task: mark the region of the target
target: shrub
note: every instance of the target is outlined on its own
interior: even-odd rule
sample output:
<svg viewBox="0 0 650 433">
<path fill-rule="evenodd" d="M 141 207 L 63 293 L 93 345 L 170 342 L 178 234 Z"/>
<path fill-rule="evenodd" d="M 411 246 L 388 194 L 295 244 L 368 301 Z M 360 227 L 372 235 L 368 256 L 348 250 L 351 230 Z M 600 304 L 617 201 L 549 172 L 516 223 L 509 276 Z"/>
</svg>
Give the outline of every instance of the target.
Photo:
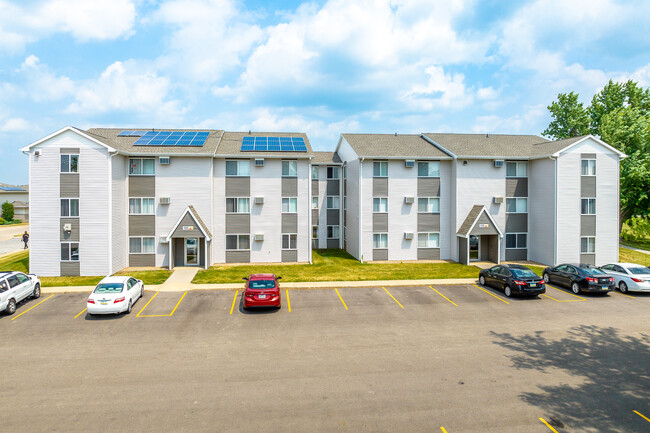
<svg viewBox="0 0 650 433">
<path fill-rule="evenodd" d="M 632 217 L 626 221 L 627 228 L 626 226 L 621 234 L 621 238 L 625 241 L 639 241 L 643 240 L 650 239 L 650 218 L 636 217 Z"/>
<path fill-rule="evenodd" d="M 2 218 L 0 216 L 0 225 L 2 225 L 6 223 L 6 221 Z"/>
<path fill-rule="evenodd" d="M 3 219 L 8 221 L 12 221 L 14 216 L 14 205 L 8 202 L 4 202 L 2 205 L 2 217 Z"/>
</svg>

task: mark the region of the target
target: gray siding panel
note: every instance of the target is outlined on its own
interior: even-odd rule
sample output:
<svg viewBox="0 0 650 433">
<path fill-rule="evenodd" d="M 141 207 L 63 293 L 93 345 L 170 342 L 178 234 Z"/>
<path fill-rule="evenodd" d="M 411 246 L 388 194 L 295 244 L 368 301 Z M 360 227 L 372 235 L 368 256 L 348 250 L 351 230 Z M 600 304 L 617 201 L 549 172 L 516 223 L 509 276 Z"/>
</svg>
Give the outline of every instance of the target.
<svg viewBox="0 0 650 433">
<path fill-rule="evenodd" d="M 312 249 L 319 249 L 319 244 L 318 239 L 312 239 Z"/>
<path fill-rule="evenodd" d="M 63 154 L 79 154 L 80 152 L 80 148 L 60 148 L 60 153 Z"/>
<path fill-rule="evenodd" d="M 129 267 L 151 267 L 155 266 L 155 254 L 129 254 Z"/>
<path fill-rule="evenodd" d="M 417 232 L 440 232 L 440 214 L 436 213 L 434 214 L 422 213 L 418 213 L 417 218 Z"/>
<path fill-rule="evenodd" d="M 528 178 L 506 178 L 506 197 L 528 197 Z"/>
<path fill-rule="evenodd" d="M 417 259 L 420 260 L 439 260 L 440 258 L 440 249 L 438 248 L 418 248 L 417 253 Z"/>
<path fill-rule="evenodd" d="M 184 239 L 177 238 L 179 239 L 172 239 L 173 245 L 174 266 L 184 266 L 184 253 L 185 255 L 184 246 Z"/>
<path fill-rule="evenodd" d="M 596 236 L 596 215 L 581 215 L 581 236 Z"/>
<path fill-rule="evenodd" d="M 202 233 L 198 224 L 190 214 L 191 213 L 186 213 L 181 222 L 176 229 L 172 235 L 172 237 L 187 238 L 203 238 L 204 236 Z M 193 227 L 193 230 L 184 230 L 183 227 Z"/>
<path fill-rule="evenodd" d="M 488 217 L 485 212 L 482 212 L 473 228 L 469 234 L 472 235 L 481 235 L 498 234 L 496 228 L 492 222 Z M 487 224 L 487 227 L 480 227 L 485 224 Z"/>
<path fill-rule="evenodd" d="M 313 211 L 312 209 L 312 225 L 319 225 L 319 211 L 318 209 L 314 209 Z"/>
<path fill-rule="evenodd" d="M 281 219 L 281 223 L 282 233 L 298 233 L 298 221 L 297 214 L 283 213 Z"/>
<path fill-rule="evenodd" d="M 250 251 L 226 251 L 226 263 L 250 263 Z"/>
<path fill-rule="evenodd" d="M 468 259 L 468 245 L 469 239 L 465 238 L 458 237 L 458 245 L 459 263 L 467 265 L 469 264 Z"/>
<path fill-rule="evenodd" d="M 226 214 L 225 234 L 245 234 L 250 233 L 251 230 L 250 225 L 250 214 Z"/>
<path fill-rule="evenodd" d="M 523 260 L 527 260 L 527 249 L 506 249 L 505 258 L 505 260 L 510 261 Z"/>
<path fill-rule="evenodd" d="M 63 276 L 80 276 L 80 262 L 76 261 L 78 262 L 61 262 L 60 265 L 60 275 Z"/>
<path fill-rule="evenodd" d="M 317 180 L 312 180 L 312 196 L 318 196 L 319 194 L 319 181 Z"/>
<path fill-rule="evenodd" d="M 373 216 L 373 233 L 388 233 L 388 213 L 374 213 Z"/>
<path fill-rule="evenodd" d="M 79 222 L 79 218 L 61 218 L 60 223 L 60 241 L 73 241 L 78 242 L 80 238 L 79 227 L 80 226 Z M 62 227 L 66 224 L 72 224 L 72 230 L 69 232 L 64 231 Z"/>
<path fill-rule="evenodd" d="M 596 159 L 596 154 L 594 153 L 581 153 L 581 159 Z"/>
<path fill-rule="evenodd" d="M 329 196 L 338 196 L 340 195 L 340 191 L 339 180 L 327 180 L 327 184 L 326 195 Z"/>
<path fill-rule="evenodd" d="M 129 197 L 155 197 L 155 176 L 129 176 Z"/>
<path fill-rule="evenodd" d="M 155 236 L 155 215 L 129 215 L 129 236 Z"/>
<path fill-rule="evenodd" d="M 440 178 L 417 178 L 417 191 L 418 197 L 440 197 Z"/>
<path fill-rule="evenodd" d="M 388 260 L 388 249 L 373 249 L 373 261 Z"/>
<path fill-rule="evenodd" d="M 327 224 L 325 225 L 340 225 L 340 210 L 336 209 L 328 209 L 327 212 Z"/>
<path fill-rule="evenodd" d="M 586 198 L 596 198 L 596 176 L 581 176 L 581 197 Z"/>
<path fill-rule="evenodd" d="M 523 233 L 528 232 L 528 214 L 506 214 L 506 222 L 505 233 Z"/>
<path fill-rule="evenodd" d="M 593 254 L 580 254 L 580 262 L 583 263 L 588 264 L 595 265 L 595 254 L 591 253 Z"/>
<path fill-rule="evenodd" d="M 388 197 L 388 178 L 373 178 L 373 197 Z"/>
<path fill-rule="evenodd" d="M 298 177 L 282 177 L 282 197 L 297 197 L 298 193 Z"/>
<path fill-rule="evenodd" d="M 228 175 L 225 179 L 225 193 L 226 197 L 250 197 L 250 177 L 228 177 Z"/>
<path fill-rule="evenodd" d="M 62 173 L 60 176 L 60 198 L 79 198 L 79 174 L 68 174 Z"/>
<path fill-rule="evenodd" d="M 298 261 L 297 256 L 297 250 L 282 250 L 282 262 L 296 262 Z"/>
<path fill-rule="evenodd" d="M 330 249 L 336 249 L 340 248 L 339 245 L 339 239 L 327 239 L 327 248 Z"/>
</svg>

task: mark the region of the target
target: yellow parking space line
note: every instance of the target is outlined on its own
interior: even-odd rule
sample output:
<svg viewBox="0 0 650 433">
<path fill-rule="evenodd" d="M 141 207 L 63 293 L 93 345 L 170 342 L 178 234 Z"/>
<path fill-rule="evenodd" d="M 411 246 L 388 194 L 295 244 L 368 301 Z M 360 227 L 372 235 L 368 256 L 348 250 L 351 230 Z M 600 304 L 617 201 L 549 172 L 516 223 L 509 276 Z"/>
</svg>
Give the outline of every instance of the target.
<svg viewBox="0 0 650 433">
<path fill-rule="evenodd" d="M 558 433 L 549 423 L 542 418 L 539 418 L 539 420 L 547 426 L 552 432 L 557 433 Z"/>
<path fill-rule="evenodd" d="M 182 295 L 180 299 L 177 303 L 172 311 L 169 315 L 170 317 L 173 316 L 174 313 L 182 301 L 185 296 L 186 296 L 187 292 L 186 290 L 183 295 Z"/>
<path fill-rule="evenodd" d="M 344 307 L 347 312 L 348 308 L 339 292 L 337 288 L 335 288 L 335 290 Z"/>
<path fill-rule="evenodd" d="M 445 428 L 441 426 L 440 428 L 443 433 L 447 433 L 446 429 Z"/>
<path fill-rule="evenodd" d="M 286 289 L 286 294 L 288 309 L 289 312 L 291 312 L 291 308 L 289 296 L 288 289 Z"/>
<path fill-rule="evenodd" d="M 616 292 L 617 294 L 627 297 L 634 299 L 636 298 L 636 297 L 626 294 L 625 294 L 621 292 Z"/>
<path fill-rule="evenodd" d="M 53 294 L 46 298 L 44 299 L 38 303 L 31 307 L 25 311 L 16 316 L 11 319 L 12 321 L 18 318 L 44 302 L 53 297 L 54 296 Z"/>
<path fill-rule="evenodd" d="M 185 291 L 171 312 L 171 313 L 167 314 L 147 315 L 140 314 L 144 311 L 144 310 L 149 304 L 157 295 L 157 294 L 161 292 L 156 292 L 154 295 L 145 305 L 136 315 L 136 317 L 172 317 L 175 312 L 187 293 L 187 291 Z"/>
<path fill-rule="evenodd" d="M 233 300 L 229 315 L 230 314 L 232 314 L 234 309 L 235 304 L 237 299 L 238 294 L 238 290 L 236 290 Z"/>
<path fill-rule="evenodd" d="M 442 297 L 448 301 L 455 306 L 459 306 L 456 304 L 451 300 L 445 296 L 440 292 L 438 290 L 431 286 L 428 286 Z"/>
<path fill-rule="evenodd" d="M 510 303 L 500 297 L 490 292 L 475 284 L 473 285 L 478 288 L 488 294 L 503 302 L 507 304 L 509 304 Z"/>
<path fill-rule="evenodd" d="M 136 313 L 136 317 L 140 317 L 140 315 L 145 309 L 149 304 L 160 292 L 156 292 L 137 314 Z"/>
<path fill-rule="evenodd" d="M 579 299 L 563 300 L 559 300 L 550 296 L 551 295 L 542 294 L 540 295 L 553 300 L 560 303 L 565 302 L 579 302 L 587 300 L 585 299 Z"/>
<path fill-rule="evenodd" d="M 582 297 L 576 295 L 565 290 L 560 289 L 555 287 L 548 284 L 546 286 L 556 290 L 574 297 L 584 301 L 586 301 L 586 299 Z"/>
<path fill-rule="evenodd" d="M 404 308 L 402 304 L 398 301 L 397 300 L 385 287 L 382 287 L 389 296 L 403 309 Z"/>
<path fill-rule="evenodd" d="M 645 416 L 639 412 L 635 410 L 632 411 L 647 421 L 650 422 L 650 418 L 649 418 Z"/>
<path fill-rule="evenodd" d="M 87 308 L 83 308 L 85 309 L 83 310 L 74 317 L 74 319 L 78 318 L 80 315 L 87 311 Z"/>
</svg>

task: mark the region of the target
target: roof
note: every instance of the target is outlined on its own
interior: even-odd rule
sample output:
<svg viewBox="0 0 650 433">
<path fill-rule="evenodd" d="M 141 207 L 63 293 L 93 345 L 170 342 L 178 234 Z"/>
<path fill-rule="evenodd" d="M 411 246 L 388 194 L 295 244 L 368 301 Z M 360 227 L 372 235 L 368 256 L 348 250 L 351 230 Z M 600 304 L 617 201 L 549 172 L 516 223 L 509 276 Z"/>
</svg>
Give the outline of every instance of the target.
<svg viewBox="0 0 650 433">
<path fill-rule="evenodd" d="M 208 238 L 212 238 L 212 236 L 209 230 L 205 224 L 202 220 L 198 213 L 195 209 L 193 205 L 189 205 L 188 208 L 189 209 L 199 225 L 201 226 L 202 230 L 207 236 Z"/>
<path fill-rule="evenodd" d="M 313 156 L 313 152 L 306 134 L 302 133 L 274 132 L 224 132 L 216 153 L 217 155 L 226 156 L 233 156 L 247 158 L 255 157 L 300 158 L 307 158 Z M 260 151 L 249 151 L 241 152 L 242 141 L 245 136 L 280 137 L 302 137 L 307 148 L 307 152 L 292 152 Z"/>
<path fill-rule="evenodd" d="M 97 284 L 108 283 L 122 283 L 129 279 L 131 277 L 127 276 L 109 276 L 104 278 Z"/>
<path fill-rule="evenodd" d="M 172 155 L 176 154 L 189 155 L 213 155 L 218 145 L 223 132 L 222 130 L 195 129 L 170 129 L 164 128 L 155 130 L 161 131 L 182 132 L 191 131 L 210 132 L 203 146 L 135 146 L 132 144 L 141 137 L 128 137 L 124 136 L 118 137 L 119 133 L 125 130 L 124 128 L 92 128 L 85 131 L 79 130 L 110 147 L 129 154 L 145 155 L 149 154 L 154 155 Z M 152 128 L 129 128 L 133 130 L 149 130 Z"/>
<path fill-rule="evenodd" d="M 429 142 L 422 138 L 420 134 L 352 134 L 346 133 L 341 135 L 352 147 L 359 157 L 382 157 L 421 158 L 444 159 L 451 159 L 449 155 Z"/>
<path fill-rule="evenodd" d="M 199 228 L 202 232 L 208 241 L 213 237 L 205 224 L 200 217 L 193 205 L 189 205 L 181 214 L 178 220 L 169 233 L 166 237 L 166 240 L 169 241 L 187 213 L 189 212 L 192 217 L 199 226 Z"/>
<path fill-rule="evenodd" d="M 494 227 L 501 237 L 503 237 L 503 233 L 498 226 L 484 205 L 474 205 L 468 214 L 466 218 L 461 226 L 457 232 L 457 236 L 459 236 L 467 238 L 471 232 L 479 218 L 484 211 L 485 213 L 494 226 Z"/>
<path fill-rule="evenodd" d="M 26 203 L 21 201 L 15 201 L 11 203 L 14 207 L 21 208 L 25 208 L 30 206 Z"/>
<path fill-rule="evenodd" d="M 539 136 L 533 135 L 478 134 L 425 133 L 426 137 L 458 157 L 493 157 L 516 158 L 527 158 L 533 156 L 551 154 L 558 150 L 557 146 L 549 145 L 551 142 Z M 564 148 L 569 144 L 560 146 Z"/>
<path fill-rule="evenodd" d="M 28 192 L 28 188 L 27 186 L 19 185 L 14 185 L 2 183 L 0 183 L 0 193 L 26 193 Z"/>
<path fill-rule="evenodd" d="M 312 164 L 342 164 L 342 161 L 336 152 L 326 152 L 316 151 L 312 160 Z"/>
</svg>

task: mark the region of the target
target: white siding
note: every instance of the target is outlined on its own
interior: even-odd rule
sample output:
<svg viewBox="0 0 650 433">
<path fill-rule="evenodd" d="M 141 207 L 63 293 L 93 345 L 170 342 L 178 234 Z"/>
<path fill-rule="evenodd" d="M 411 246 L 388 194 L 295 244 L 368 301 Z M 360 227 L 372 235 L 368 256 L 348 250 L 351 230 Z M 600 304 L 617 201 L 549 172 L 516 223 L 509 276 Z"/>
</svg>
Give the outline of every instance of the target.
<svg viewBox="0 0 650 433">
<path fill-rule="evenodd" d="M 596 264 L 601 265 L 619 261 L 619 206 L 620 202 L 619 191 L 619 159 L 617 155 L 610 153 L 601 153 L 597 154 L 596 199 Z"/>
<path fill-rule="evenodd" d="M 225 173 L 225 159 L 214 159 L 214 176 L 213 181 L 214 185 L 213 194 L 213 219 L 214 225 L 211 230 L 213 237 L 211 248 L 212 250 L 212 264 L 217 263 L 225 263 Z"/>
<path fill-rule="evenodd" d="M 342 136 L 337 152 L 342 161 L 347 162 L 347 221 L 346 226 L 347 233 L 346 248 L 347 252 L 357 259 L 361 260 L 359 227 L 360 209 L 359 187 L 360 177 L 360 161 L 357 155 L 347 141 Z"/>
<path fill-rule="evenodd" d="M 251 166 L 251 177 L 250 181 L 251 195 L 251 235 L 258 233 L 264 234 L 264 241 L 254 241 L 251 236 L 251 251 L 250 255 L 251 261 L 260 263 L 269 262 L 281 262 L 282 238 L 281 220 L 282 176 L 281 178 L 282 168 L 281 160 L 266 158 L 264 167 L 257 167 Z M 252 204 L 256 196 L 264 197 L 264 205 L 259 205 Z M 308 225 L 306 217 L 302 219 L 298 216 L 298 224 Z M 302 164 L 299 164 L 299 173 L 301 170 Z M 300 211 L 300 198 L 298 207 Z"/>
<path fill-rule="evenodd" d="M 112 157 L 112 243 L 111 247 L 112 259 L 112 267 L 111 272 L 116 272 L 128 266 L 127 253 L 127 228 L 128 230 L 127 184 L 126 180 L 127 174 L 127 162 L 126 157 L 120 155 Z"/>
<path fill-rule="evenodd" d="M 455 232 L 452 228 L 453 203 L 452 198 L 452 175 L 451 173 L 452 161 L 441 161 L 440 168 L 440 259 L 455 259 L 456 257 L 452 256 L 452 246 L 457 242 Z M 414 206 L 418 205 L 415 202 Z"/>
<path fill-rule="evenodd" d="M 30 202 L 29 201 L 29 194 L 28 192 L 18 193 L 14 193 L 0 192 L 0 204 L 4 203 L 5 202 L 13 203 L 15 201 L 20 201 L 26 203 Z"/>
<path fill-rule="evenodd" d="M 417 260 L 417 215 L 417 179 L 418 167 L 406 168 L 403 160 L 389 160 L 388 165 L 388 205 L 389 209 L 388 218 L 388 260 Z M 415 197 L 414 204 L 404 204 L 404 196 Z M 404 239 L 404 232 L 414 233 L 413 240 Z M 372 212 L 368 220 L 368 224 L 372 225 Z"/>
<path fill-rule="evenodd" d="M 309 262 L 309 253 L 311 249 L 311 228 L 309 224 L 309 218 L 311 210 L 310 184 L 311 180 L 310 165 L 308 160 L 298 160 L 297 168 L 298 172 L 298 198 L 297 202 L 298 212 L 298 219 L 297 223 L 298 227 L 297 245 L 298 249 L 297 257 L 299 262 Z"/>
<path fill-rule="evenodd" d="M 558 159 L 557 165 L 558 169 L 557 180 L 558 184 L 557 189 L 557 200 L 558 204 L 557 213 L 557 235 L 558 243 L 556 263 L 580 262 L 580 214 L 581 164 L 580 152 L 572 152 L 561 155 Z"/>
<path fill-rule="evenodd" d="M 549 265 L 554 265 L 555 239 L 555 160 L 547 159 L 529 161 L 528 165 L 529 207 L 529 243 L 528 254 L 530 260 Z"/>
</svg>

